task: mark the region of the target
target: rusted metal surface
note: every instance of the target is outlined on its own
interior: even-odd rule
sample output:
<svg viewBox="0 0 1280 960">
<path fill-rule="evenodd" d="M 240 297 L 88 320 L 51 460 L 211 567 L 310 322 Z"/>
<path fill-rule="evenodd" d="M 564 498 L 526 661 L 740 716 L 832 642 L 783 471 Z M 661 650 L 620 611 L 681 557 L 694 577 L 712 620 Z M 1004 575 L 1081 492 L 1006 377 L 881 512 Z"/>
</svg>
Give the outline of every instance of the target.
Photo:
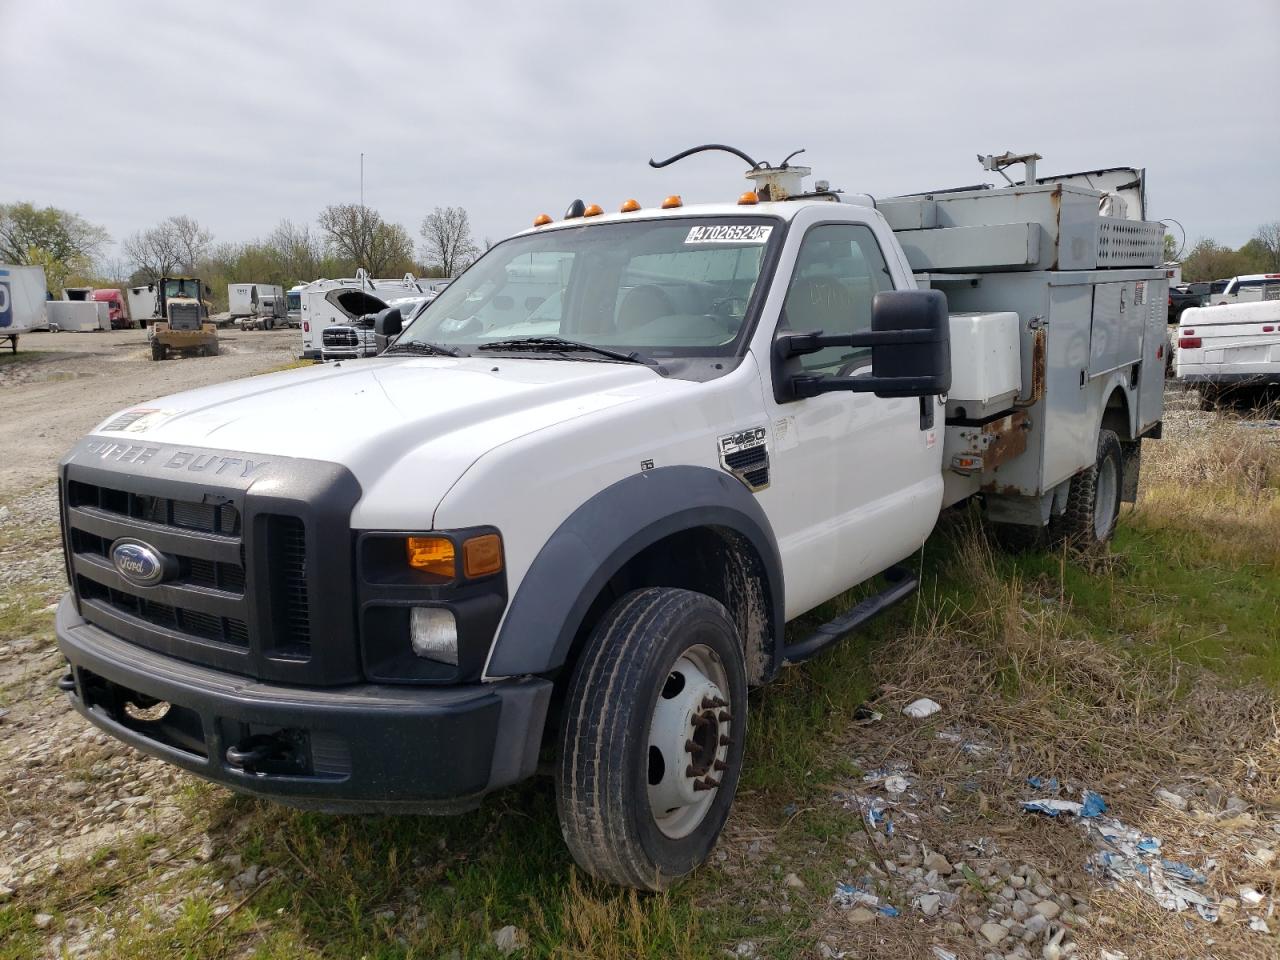
<svg viewBox="0 0 1280 960">
<path fill-rule="evenodd" d="M 985 474 L 1016 458 L 1027 450 L 1030 421 L 1028 415 L 1022 411 L 1015 412 L 980 425 L 960 428 L 958 432 L 962 447 L 952 456 L 952 469 L 961 474 L 969 475 L 980 471 Z"/>
<path fill-rule="evenodd" d="M 1027 399 L 1020 399 L 1015 405 L 1021 408 L 1031 407 L 1043 399 L 1047 376 L 1047 330 L 1043 325 L 1036 328 L 1033 334 L 1031 372 L 1031 392 Z"/>
</svg>

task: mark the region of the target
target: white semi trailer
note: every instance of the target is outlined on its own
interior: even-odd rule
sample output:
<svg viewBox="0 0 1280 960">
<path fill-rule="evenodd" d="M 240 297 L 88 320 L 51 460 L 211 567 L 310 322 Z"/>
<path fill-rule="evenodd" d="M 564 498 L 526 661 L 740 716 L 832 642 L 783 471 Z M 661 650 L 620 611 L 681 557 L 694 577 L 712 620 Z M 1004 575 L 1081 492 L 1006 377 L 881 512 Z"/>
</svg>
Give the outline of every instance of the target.
<svg viewBox="0 0 1280 960">
<path fill-rule="evenodd" d="M 0 344 L 7 342 L 12 351 L 16 353 L 20 335 L 26 331 L 48 329 L 47 304 L 48 294 L 44 269 L 40 266 L 14 265 L 0 264 Z"/>
<path fill-rule="evenodd" d="M 931 192 L 879 201 L 835 192 L 803 167 L 761 163 L 734 149 L 753 187 L 736 200 L 687 207 L 675 196 L 648 210 L 629 199 L 616 214 L 582 203 L 494 246 L 401 330 L 397 310 L 379 314 L 377 333 L 397 337 L 382 355 L 213 385 L 113 413 L 69 452 L 60 469 L 70 591 L 59 604 L 55 632 L 70 669 L 60 685 L 85 717 L 132 745 L 234 789 L 318 810 L 457 811 L 553 762 L 563 837 L 586 872 L 621 885 L 660 888 L 706 860 L 728 815 L 743 764 L 750 686 L 814 655 L 917 588 L 911 562 L 946 506 L 977 499 L 989 518 L 1029 540 L 1104 545 L 1137 487 L 1142 442 L 1161 433 L 1167 277 L 1159 265 L 1163 232 L 1141 209 L 1086 185 L 1027 176 L 1005 188 Z M 801 639 L 788 639 L 784 625 L 856 585 L 880 578 L 868 598 Z M 142 724 L 125 708 L 161 703 L 168 712 Z M 987 157 L 992 171 L 1039 158 Z"/>
<path fill-rule="evenodd" d="M 284 321 L 286 314 L 286 303 L 283 287 L 279 285 L 258 283 L 233 283 L 228 285 L 228 312 L 232 320 L 251 317 L 260 317 Z"/>
</svg>

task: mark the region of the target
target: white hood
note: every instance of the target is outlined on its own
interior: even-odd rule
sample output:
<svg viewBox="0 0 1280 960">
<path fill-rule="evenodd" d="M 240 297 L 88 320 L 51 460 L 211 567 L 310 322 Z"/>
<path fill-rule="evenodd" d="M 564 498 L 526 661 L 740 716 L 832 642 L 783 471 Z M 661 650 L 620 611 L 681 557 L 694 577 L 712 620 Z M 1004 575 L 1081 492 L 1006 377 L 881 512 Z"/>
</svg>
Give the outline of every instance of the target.
<svg viewBox="0 0 1280 960">
<path fill-rule="evenodd" d="M 367 492 L 394 468 L 418 491 L 425 516 L 429 518 L 440 500 L 466 469 L 487 451 L 539 429 L 669 390 L 672 384 L 647 366 L 548 359 L 410 357 L 350 361 L 233 381 L 173 395 L 113 414 L 93 431 L 94 435 L 330 461 L 349 468 Z M 141 417 L 123 419 L 121 429 L 110 429 L 119 417 L 145 411 Z"/>
</svg>

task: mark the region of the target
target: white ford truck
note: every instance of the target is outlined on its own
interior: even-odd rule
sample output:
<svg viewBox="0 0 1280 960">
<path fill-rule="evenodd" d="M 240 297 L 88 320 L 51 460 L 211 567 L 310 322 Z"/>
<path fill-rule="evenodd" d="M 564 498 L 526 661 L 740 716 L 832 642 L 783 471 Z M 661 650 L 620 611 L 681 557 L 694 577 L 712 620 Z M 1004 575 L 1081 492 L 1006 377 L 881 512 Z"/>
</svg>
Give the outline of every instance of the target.
<svg viewBox="0 0 1280 960">
<path fill-rule="evenodd" d="M 540 754 L 553 757 L 563 834 L 577 861 L 597 878 L 652 889 L 692 871 L 713 849 L 739 782 L 748 717 L 747 688 L 814 654 L 917 587 L 901 563 L 921 548 L 945 506 L 978 497 L 992 521 L 1037 537 L 1105 542 L 1137 484 L 1141 439 L 1160 434 L 1166 297 L 1159 223 L 1100 215 L 1101 191 L 1033 175 L 1034 155 L 985 158 L 988 170 L 1024 162 L 1026 182 L 878 200 L 805 185 L 808 168 L 743 160 L 753 187 L 734 202 L 685 207 L 677 196 L 650 210 L 628 200 L 616 214 L 576 200 L 567 213 L 496 245 L 403 328 L 395 310 L 380 315 L 378 334 L 395 338 L 382 355 L 205 387 L 111 414 L 61 462 L 62 515 L 70 590 L 56 612 L 56 639 L 70 666 L 59 685 L 86 718 L 135 747 L 236 790 L 322 811 L 457 811 L 537 771 Z M 786 622 L 876 576 L 880 591 L 807 637 L 787 641 Z"/>
</svg>

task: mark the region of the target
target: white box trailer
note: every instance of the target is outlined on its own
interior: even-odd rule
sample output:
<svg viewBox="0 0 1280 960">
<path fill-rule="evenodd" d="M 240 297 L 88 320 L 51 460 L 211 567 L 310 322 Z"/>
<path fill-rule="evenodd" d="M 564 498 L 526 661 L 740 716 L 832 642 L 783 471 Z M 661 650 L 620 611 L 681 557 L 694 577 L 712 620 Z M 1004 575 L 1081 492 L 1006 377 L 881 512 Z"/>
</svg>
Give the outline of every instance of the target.
<svg viewBox="0 0 1280 960">
<path fill-rule="evenodd" d="M 94 332 L 111 328 L 108 304 L 104 302 L 83 300 L 54 300 L 48 302 L 47 307 L 49 320 L 51 327 L 63 332 Z"/>
<path fill-rule="evenodd" d="M 228 311 L 232 319 L 263 315 L 271 315 L 281 319 L 285 317 L 283 287 L 279 285 L 259 283 L 233 283 L 228 285 Z M 264 308 L 264 302 L 270 303 L 270 310 Z"/>
<path fill-rule="evenodd" d="M 48 294 L 44 269 L 40 266 L 0 265 L 0 344 L 7 340 L 14 353 L 17 348 L 18 337 L 21 333 L 48 328 L 46 303 Z"/>
<path fill-rule="evenodd" d="M 302 358 L 322 360 L 323 346 L 323 332 L 329 325 L 354 321 L 367 314 L 377 312 L 385 308 L 390 300 L 431 293 L 431 281 L 419 281 L 410 273 L 399 279 L 370 279 L 362 268 L 354 278 L 332 279 L 320 279 L 306 285 L 300 293 L 300 311 L 302 331 Z"/>
<path fill-rule="evenodd" d="M 157 308 L 157 297 L 154 284 L 147 284 L 129 288 L 126 293 L 129 313 L 140 328 L 147 328 L 155 317 Z"/>
</svg>

